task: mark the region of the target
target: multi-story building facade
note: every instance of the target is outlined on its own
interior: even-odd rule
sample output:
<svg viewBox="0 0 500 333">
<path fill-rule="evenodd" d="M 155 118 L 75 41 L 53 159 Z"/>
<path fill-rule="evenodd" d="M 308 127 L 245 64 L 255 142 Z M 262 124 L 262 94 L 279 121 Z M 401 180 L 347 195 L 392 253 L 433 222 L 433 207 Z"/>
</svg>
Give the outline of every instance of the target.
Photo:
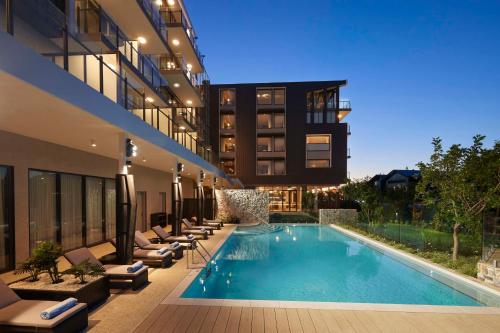
<svg viewBox="0 0 500 333">
<path fill-rule="evenodd" d="M 351 110 L 350 101 L 340 100 L 340 88 L 346 85 L 347 81 L 321 81 L 317 82 L 290 82 L 210 85 L 212 141 L 214 150 L 218 153 L 221 167 L 227 173 L 241 180 L 245 187 L 261 189 L 270 193 L 270 211 L 300 211 L 303 191 L 313 191 L 334 187 L 344 182 L 347 176 L 347 161 L 348 157 L 347 138 L 350 133 L 345 118 Z"/>
<path fill-rule="evenodd" d="M 51 240 L 61 245 L 64 251 L 79 247 L 99 244 L 115 236 L 116 205 L 115 174 L 126 173 L 134 174 L 137 202 L 137 230 L 149 229 L 151 213 L 171 211 L 172 182 L 177 182 L 176 168 L 179 162 L 184 164 L 182 179 L 184 198 L 194 198 L 194 188 L 202 183 L 200 174 L 207 174 L 204 186 L 212 186 L 216 177 L 219 185 L 231 187 L 233 182 L 215 165 L 216 161 L 209 142 L 208 83 L 202 56 L 197 46 L 196 35 L 182 0 L 0 0 L 0 272 L 12 270 L 15 263 L 26 258 L 38 241 Z M 131 139 L 137 148 L 129 158 L 126 149 Z"/>
</svg>

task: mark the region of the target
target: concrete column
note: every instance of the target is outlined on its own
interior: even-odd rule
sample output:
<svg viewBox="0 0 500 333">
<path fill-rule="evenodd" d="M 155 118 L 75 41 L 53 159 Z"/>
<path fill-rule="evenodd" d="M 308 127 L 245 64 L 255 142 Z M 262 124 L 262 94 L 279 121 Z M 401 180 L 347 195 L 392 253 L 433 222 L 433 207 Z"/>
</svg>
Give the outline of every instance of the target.
<svg viewBox="0 0 500 333">
<path fill-rule="evenodd" d="M 127 159 L 126 154 L 126 142 L 127 136 L 125 132 L 122 132 L 118 134 L 118 174 L 128 174 L 128 168 L 126 164 Z"/>
</svg>

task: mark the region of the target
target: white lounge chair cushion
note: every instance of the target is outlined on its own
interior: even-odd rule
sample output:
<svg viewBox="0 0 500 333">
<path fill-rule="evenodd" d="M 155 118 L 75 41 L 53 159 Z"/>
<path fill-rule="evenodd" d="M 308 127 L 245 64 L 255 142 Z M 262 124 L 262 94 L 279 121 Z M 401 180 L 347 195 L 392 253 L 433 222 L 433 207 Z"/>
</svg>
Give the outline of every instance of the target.
<svg viewBox="0 0 500 333">
<path fill-rule="evenodd" d="M 163 254 L 159 254 L 156 250 L 152 250 L 136 249 L 133 254 L 134 258 L 136 258 L 157 259 L 158 260 L 163 259 L 169 256 L 172 256 L 172 252 L 168 251 Z"/>
<path fill-rule="evenodd" d="M 105 274 L 110 276 L 111 279 L 114 276 L 129 276 L 131 277 L 140 275 L 142 273 L 148 269 L 148 266 L 144 266 L 138 270 L 132 273 L 128 272 L 127 269 L 130 265 L 103 265 L 106 270 Z"/>
<path fill-rule="evenodd" d="M 47 328 L 51 328 L 56 326 L 77 312 L 86 307 L 85 303 L 79 303 L 70 309 L 59 315 L 49 320 L 45 320 L 40 317 L 41 312 L 59 303 L 60 302 L 54 301 L 22 300 L 19 301 L 0 309 L 0 325 L 26 326 L 30 326 Z"/>
</svg>

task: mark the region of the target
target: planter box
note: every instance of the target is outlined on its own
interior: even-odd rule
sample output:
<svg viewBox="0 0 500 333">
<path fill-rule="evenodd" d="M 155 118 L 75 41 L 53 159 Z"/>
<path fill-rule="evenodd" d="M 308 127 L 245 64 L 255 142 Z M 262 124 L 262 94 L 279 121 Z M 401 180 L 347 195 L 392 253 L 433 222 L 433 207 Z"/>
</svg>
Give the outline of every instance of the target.
<svg viewBox="0 0 500 333">
<path fill-rule="evenodd" d="M 30 282 L 26 279 L 9 285 L 22 299 L 43 300 L 62 301 L 70 297 L 74 297 L 81 303 L 86 303 L 89 309 L 105 301 L 110 296 L 109 287 L 109 278 L 104 276 L 95 278 L 88 278 L 87 284 L 79 284 L 77 279 L 69 275 L 63 275 L 63 282 L 56 284 L 52 284 L 47 276 L 41 275 L 40 281 L 34 282 Z"/>
</svg>

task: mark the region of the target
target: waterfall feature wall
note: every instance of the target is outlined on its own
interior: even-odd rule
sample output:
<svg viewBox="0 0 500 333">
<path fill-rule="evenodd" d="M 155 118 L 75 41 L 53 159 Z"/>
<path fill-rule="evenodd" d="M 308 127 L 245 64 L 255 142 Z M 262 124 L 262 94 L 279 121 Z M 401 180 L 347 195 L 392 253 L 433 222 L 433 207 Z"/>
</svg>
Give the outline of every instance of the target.
<svg viewBox="0 0 500 333">
<path fill-rule="evenodd" d="M 216 218 L 228 223 L 235 218 L 239 219 L 241 224 L 254 224 L 269 223 L 269 197 L 268 193 L 255 190 L 239 189 L 225 189 L 223 190 L 216 190 L 217 206 L 217 214 Z"/>
</svg>

